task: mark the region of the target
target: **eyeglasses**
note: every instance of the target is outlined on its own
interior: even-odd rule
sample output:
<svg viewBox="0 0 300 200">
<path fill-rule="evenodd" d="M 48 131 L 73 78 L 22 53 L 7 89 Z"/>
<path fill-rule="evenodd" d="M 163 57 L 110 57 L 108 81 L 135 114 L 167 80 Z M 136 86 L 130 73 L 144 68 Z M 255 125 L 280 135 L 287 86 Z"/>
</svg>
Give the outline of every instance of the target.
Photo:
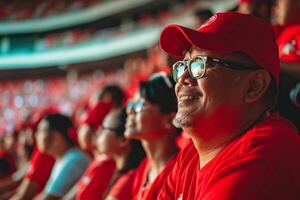
<svg viewBox="0 0 300 200">
<path fill-rule="evenodd" d="M 132 110 L 136 113 L 138 113 L 146 109 L 144 108 L 147 107 L 144 102 L 140 99 L 139 100 L 133 101 L 128 102 L 127 106 L 126 110 L 127 108 L 127 111 Z"/>
<path fill-rule="evenodd" d="M 181 78 L 185 71 L 186 67 L 188 68 L 188 71 L 191 78 L 195 79 L 199 79 L 205 76 L 206 70 L 208 66 L 215 66 L 216 64 L 220 64 L 228 68 L 238 70 L 257 70 L 261 68 L 258 66 L 247 65 L 236 62 L 223 60 L 224 59 L 215 58 L 207 56 L 197 56 L 189 60 L 183 61 L 179 61 L 174 64 L 173 65 L 173 77 L 176 83 Z"/>
</svg>

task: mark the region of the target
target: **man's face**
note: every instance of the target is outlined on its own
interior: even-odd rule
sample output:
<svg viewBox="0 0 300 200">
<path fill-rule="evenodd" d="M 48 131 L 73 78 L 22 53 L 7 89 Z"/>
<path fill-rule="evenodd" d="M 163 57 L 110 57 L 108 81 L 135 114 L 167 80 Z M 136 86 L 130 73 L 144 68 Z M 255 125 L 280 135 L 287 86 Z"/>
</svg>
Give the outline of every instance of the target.
<svg viewBox="0 0 300 200">
<path fill-rule="evenodd" d="M 206 73 L 204 77 L 200 79 L 192 79 L 189 74 L 187 68 L 177 83 L 175 89 L 178 100 L 178 111 L 173 122 L 175 126 L 184 128 L 195 127 L 200 128 L 207 125 L 214 126 L 218 126 L 219 123 L 226 123 L 227 117 L 232 118 L 232 116 L 237 115 L 243 104 L 244 85 L 243 78 L 247 72 L 240 70 L 234 70 L 226 68 L 220 64 L 215 64 L 217 65 L 207 67 Z M 184 60 L 188 60 L 195 57 L 195 56 L 202 55 L 219 58 L 230 61 L 242 62 L 242 58 L 237 55 L 239 54 L 220 55 L 204 50 L 194 49 L 191 51 L 186 53 Z"/>
</svg>

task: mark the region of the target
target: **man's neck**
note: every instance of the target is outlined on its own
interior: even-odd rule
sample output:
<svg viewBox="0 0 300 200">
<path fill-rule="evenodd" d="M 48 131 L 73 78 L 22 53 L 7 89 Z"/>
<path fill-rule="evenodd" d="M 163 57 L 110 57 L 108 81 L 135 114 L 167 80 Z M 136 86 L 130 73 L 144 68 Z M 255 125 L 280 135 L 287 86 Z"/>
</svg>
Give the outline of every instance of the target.
<svg viewBox="0 0 300 200">
<path fill-rule="evenodd" d="M 208 128 L 204 128 L 202 127 L 200 131 L 195 130 L 192 128 L 188 128 L 183 131 L 187 132 L 190 135 L 193 141 L 195 148 L 197 149 L 200 161 L 200 170 L 208 163 L 220 152 L 237 138 L 245 133 L 250 128 L 265 116 L 264 113 L 257 112 L 253 114 L 243 115 L 242 119 L 239 121 L 238 126 L 234 124 L 225 128 L 221 126 L 216 125 L 212 126 L 208 126 Z M 213 123 L 216 124 L 218 123 Z"/>
<path fill-rule="evenodd" d="M 211 138 L 211 140 L 203 140 L 200 138 L 199 140 L 199 137 L 195 138 L 196 137 L 192 137 L 192 140 L 198 152 L 199 157 L 200 161 L 200 169 L 201 169 L 208 163 L 223 149 L 234 140 L 237 136 L 235 137 L 231 137 L 233 138 L 227 137 Z"/>
</svg>

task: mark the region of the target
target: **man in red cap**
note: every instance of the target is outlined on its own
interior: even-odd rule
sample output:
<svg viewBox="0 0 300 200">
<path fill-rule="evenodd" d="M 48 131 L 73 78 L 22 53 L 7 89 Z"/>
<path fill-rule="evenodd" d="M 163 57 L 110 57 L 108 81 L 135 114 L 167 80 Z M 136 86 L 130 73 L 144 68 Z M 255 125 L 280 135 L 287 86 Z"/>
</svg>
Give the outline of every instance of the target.
<svg viewBox="0 0 300 200">
<path fill-rule="evenodd" d="M 228 12 L 216 14 L 202 25 L 197 31 L 177 25 L 167 26 L 161 33 L 160 44 L 162 49 L 173 56 L 182 59 L 173 65 L 173 77 L 177 83 L 175 90 L 178 100 L 178 111 L 173 122 L 177 127 L 181 127 L 191 138 L 193 143 L 185 147 L 178 156 L 175 164 L 166 181 L 165 185 L 160 194 L 159 199 L 199 199 L 203 200 L 219 199 L 300 199 L 300 156 L 300 139 L 294 126 L 288 121 L 273 111 L 279 80 L 279 64 L 278 51 L 272 28 L 268 23 L 256 17 L 245 14 Z"/>
</svg>

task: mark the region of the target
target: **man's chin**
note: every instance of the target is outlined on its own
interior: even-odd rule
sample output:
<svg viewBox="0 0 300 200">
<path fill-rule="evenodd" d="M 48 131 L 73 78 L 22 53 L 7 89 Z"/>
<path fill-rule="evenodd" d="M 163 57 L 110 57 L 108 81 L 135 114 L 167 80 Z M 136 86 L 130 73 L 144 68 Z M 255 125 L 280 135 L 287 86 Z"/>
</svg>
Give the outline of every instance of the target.
<svg viewBox="0 0 300 200">
<path fill-rule="evenodd" d="M 193 118 L 191 118 L 193 117 L 186 114 L 180 113 L 178 112 L 173 120 L 173 125 L 178 128 L 191 127 L 193 126 L 194 122 Z"/>
</svg>

